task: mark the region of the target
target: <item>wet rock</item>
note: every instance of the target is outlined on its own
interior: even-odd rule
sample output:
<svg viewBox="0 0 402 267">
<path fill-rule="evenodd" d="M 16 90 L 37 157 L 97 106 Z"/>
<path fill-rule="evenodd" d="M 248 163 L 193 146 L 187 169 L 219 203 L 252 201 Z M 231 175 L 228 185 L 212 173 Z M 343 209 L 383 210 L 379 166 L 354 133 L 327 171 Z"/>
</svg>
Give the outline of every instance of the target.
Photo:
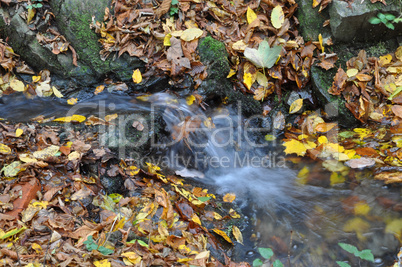
<svg viewBox="0 0 402 267">
<path fill-rule="evenodd" d="M 326 71 L 314 65 L 311 70 L 311 75 L 313 90 L 321 106 L 325 111 L 328 115 L 329 119 L 336 121 L 342 126 L 346 128 L 351 128 L 355 127 L 360 124 L 360 123 L 346 107 L 345 102 L 341 97 L 332 95 L 328 93 L 328 88 L 331 87 L 336 70 Z"/>
<path fill-rule="evenodd" d="M 223 99 L 227 97 L 227 102 L 237 107 L 242 109 L 242 113 L 246 115 L 257 114 L 262 112 L 261 104 L 250 95 L 245 95 L 238 91 L 234 91 L 232 85 L 228 79 L 226 78 L 230 70 L 227 51 L 224 44 L 209 36 L 200 41 L 198 49 L 199 51 L 201 61 L 207 68 L 208 77 L 204 80 L 198 89 L 198 93 L 199 93 L 208 99 L 212 99 L 217 97 Z"/>
</svg>

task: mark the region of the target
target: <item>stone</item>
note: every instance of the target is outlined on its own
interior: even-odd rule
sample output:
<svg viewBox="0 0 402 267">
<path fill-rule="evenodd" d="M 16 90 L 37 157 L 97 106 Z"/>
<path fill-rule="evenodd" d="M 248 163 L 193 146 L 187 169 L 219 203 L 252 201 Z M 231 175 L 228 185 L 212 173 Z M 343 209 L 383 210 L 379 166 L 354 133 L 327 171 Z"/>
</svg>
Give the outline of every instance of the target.
<svg viewBox="0 0 402 267">
<path fill-rule="evenodd" d="M 395 28 L 394 30 L 388 28 L 382 23 L 375 25 L 369 23 L 369 19 L 376 16 L 379 12 L 388 14 L 392 14 L 397 17 L 401 14 L 402 4 L 400 1 L 394 1 L 388 0 L 386 6 L 380 2 L 374 3 L 368 0 L 362 1 L 353 1 L 351 4 L 345 1 L 337 0 L 333 0 L 329 10 L 331 31 L 335 41 L 342 42 L 363 42 L 377 40 L 375 41 L 390 39 L 402 34 L 402 23 L 394 24 Z"/>
</svg>

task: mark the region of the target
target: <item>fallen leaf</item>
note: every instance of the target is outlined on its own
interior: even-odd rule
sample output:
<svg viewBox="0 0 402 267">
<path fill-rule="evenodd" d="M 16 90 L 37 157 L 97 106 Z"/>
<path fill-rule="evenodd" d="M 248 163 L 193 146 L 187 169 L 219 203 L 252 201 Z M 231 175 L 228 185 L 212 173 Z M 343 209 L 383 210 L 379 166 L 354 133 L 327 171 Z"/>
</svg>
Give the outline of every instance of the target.
<svg viewBox="0 0 402 267">
<path fill-rule="evenodd" d="M 189 28 L 184 31 L 180 37 L 182 40 L 188 42 L 198 38 L 202 36 L 203 32 L 204 31 L 198 28 Z"/>
<path fill-rule="evenodd" d="M 300 98 L 294 101 L 293 102 L 290 107 L 289 112 L 291 114 L 298 113 L 296 112 L 300 111 L 303 105 L 303 100 L 304 99 Z"/>
<path fill-rule="evenodd" d="M 243 237 L 241 232 L 238 227 L 234 225 L 232 229 L 233 236 L 235 237 L 236 241 L 243 245 Z"/>
<path fill-rule="evenodd" d="M 75 105 L 78 101 L 78 99 L 76 98 L 71 98 L 67 100 L 67 103 L 70 105 Z"/>
<path fill-rule="evenodd" d="M 3 154 L 9 154 L 11 153 L 11 149 L 6 145 L 0 143 L 0 153 Z"/>
<path fill-rule="evenodd" d="M 214 232 L 222 237 L 228 242 L 231 244 L 233 244 L 233 242 L 231 240 L 224 231 L 217 229 L 213 228 L 215 229 L 212 229 Z"/>
<path fill-rule="evenodd" d="M 234 201 L 236 197 L 236 195 L 232 193 L 228 193 L 223 197 L 223 201 L 225 202 L 229 202 L 230 203 Z"/>
<path fill-rule="evenodd" d="M 277 29 L 280 29 L 282 26 L 284 22 L 284 13 L 281 6 L 279 5 L 278 5 L 272 10 L 271 17 L 271 22 L 273 26 Z"/>
<path fill-rule="evenodd" d="M 351 168 L 360 169 L 373 167 L 374 166 L 376 162 L 375 160 L 371 158 L 362 157 L 357 159 L 352 159 L 348 161 L 345 162 L 345 165 L 349 166 Z"/>
<path fill-rule="evenodd" d="M 142 77 L 141 73 L 139 69 L 135 69 L 137 70 L 134 70 L 132 76 L 133 82 L 137 84 L 140 83 L 141 83 L 142 79 Z"/>
<path fill-rule="evenodd" d="M 248 24 L 251 24 L 256 18 L 257 20 L 257 16 L 253 10 L 249 7 L 247 7 L 247 10 L 246 15 Z"/>
<path fill-rule="evenodd" d="M 305 144 L 297 140 L 293 139 L 289 141 L 288 141 L 283 144 L 286 148 L 284 151 L 286 154 L 290 154 L 294 153 L 298 155 L 299 156 L 303 156 L 306 154 L 307 148 Z"/>
<path fill-rule="evenodd" d="M 244 51 L 244 56 L 249 60 L 256 66 L 260 68 L 271 68 L 276 62 L 279 56 L 282 49 L 282 47 L 280 46 L 275 46 L 271 48 L 269 46 L 268 42 L 264 40 L 259 45 L 258 49 L 254 49 L 252 48 L 246 47 Z"/>
</svg>

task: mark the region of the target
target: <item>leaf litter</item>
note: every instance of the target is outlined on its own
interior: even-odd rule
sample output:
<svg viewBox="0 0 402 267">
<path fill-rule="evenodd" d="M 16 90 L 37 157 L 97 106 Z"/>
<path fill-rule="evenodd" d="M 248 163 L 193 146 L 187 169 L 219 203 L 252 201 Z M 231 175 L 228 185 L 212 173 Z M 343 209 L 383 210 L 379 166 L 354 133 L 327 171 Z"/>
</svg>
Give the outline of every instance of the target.
<svg viewBox="0 0 402 267">
<path fill-rule="evenodd" d="M 0 184 L 1 191 L 0 242 L 1 253 L 5 262 L 19 262 L 23 264 L 58 264 L 62 266 L 102 266 L 153 265 L 170 266 L 178 264 L 204 266 L 248 266 L 247 263 L 234 264 L 226 255 L 227 247 L 233 244 L 232 238 L 243 243 L 241 231 L 237 228 L 226 229 L 228 223 L 240 223 L 242 219 L 234 209 L 236 205 L 230 204 L 230 211 L 219 208 L 219 213 L 226 216 L 209 216 L 210 212 L 218 215 L 218 199 L 206 189 L 187 185 L 182 178 L 162 174 L 159 167 L 151 163 L 141 169 L 131 161 L 115 158 L 110 150 L 103 148 L 91 137 L 94 133 L 80 133 L 68 130 L 66 139 L 61 141 L 58 137 L 63 127 L 47 126 L 31 123 L 29 127 L 23 124 L 13 125 L 0 124 L 0 139 L 1 149 L 0 164 L 3 174 Z M 107 194 L 98 180 L 103 173 L 124 181 L 122 194 Z M 83 165 L 99 166 L 97 171 L 88 173 L 83 171 Z M 35 161 L 18 162 L 21 157 L 36 159 Z M 24 129 L 20 136 L 14 135 L 17 129 Z M 13 245 L 19 246 L 18 256 L 14 249 Z M 234 201 L 235 195 L 231 194 L 229 202 Z"/>
</svg>

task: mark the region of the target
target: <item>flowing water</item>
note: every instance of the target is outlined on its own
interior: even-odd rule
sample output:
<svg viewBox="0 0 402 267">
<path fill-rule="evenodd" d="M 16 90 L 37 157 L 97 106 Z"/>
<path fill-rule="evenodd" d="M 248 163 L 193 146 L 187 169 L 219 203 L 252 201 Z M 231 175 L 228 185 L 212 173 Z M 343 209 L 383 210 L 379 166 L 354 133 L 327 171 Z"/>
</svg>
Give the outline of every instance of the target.
<svg viewBox="0 0 402 267">
<path fill-rule="evenodd" d="M 168 163 L 170 169 L 213 188 L 218 193 L 236 193 L 236 201 L 246 216 L 242 231 L 245 241 L 243 245 L 237 243 L 230 256 L 239 261 L 251 261 L 261 257 L 258 253 L 258 247 L 271 247 L 275 254 L 273 259 L 279 259 L 286 266 L 337 266 L 335 261 L 347 261 L 353 266 L 390 266 L 395 259 L 400 244 L 394 232 L 401 228 L 401 188 L 388 186 L 372 179 L 373 175 L 370 171 L 350 171 L 347 175 L 347 182 L 333 186 L 329 183 L 331 173 L 324 170 L 318 162 L 303 160 L 295 163 L 284 157 L 280 140 L 269 142 L 263 139 L 272 127 L 259 128 L 264 119 L 258 117 L 244 118 L 239 110 L 226 107 L 205 110 L 195 105 L 188 106 L 185 100 L 174 97 L 168 94 L 157 94 L 147 97 L 145 102 L 138 101 L 129 96 L 104 93 L 72 107 L 53 100 L 40 99 L 26 100 L 23 95 L 13 95 L 2 97 L 0 105 L 0 117 L 15 121 L 26 121 L 39 115 L 60 117 L 75 114 L 99 116 L 99 110 L 106 114 L 110 113 L 161 112 L 168 135 L 166 140 L 162 139 L 156 151 L 179 159 Z M 360 260 L 339 248 L 338 242 L 350 243 L 360 250 L 370 249 L 375 257 L 375 264 Z M 314 171 L 315 183 L 306 183 L 296 175 L 305 166 Z M 364 212 L 356 208 L 358 203 L 365 203 L 370 208 Z"/>
</svg>

